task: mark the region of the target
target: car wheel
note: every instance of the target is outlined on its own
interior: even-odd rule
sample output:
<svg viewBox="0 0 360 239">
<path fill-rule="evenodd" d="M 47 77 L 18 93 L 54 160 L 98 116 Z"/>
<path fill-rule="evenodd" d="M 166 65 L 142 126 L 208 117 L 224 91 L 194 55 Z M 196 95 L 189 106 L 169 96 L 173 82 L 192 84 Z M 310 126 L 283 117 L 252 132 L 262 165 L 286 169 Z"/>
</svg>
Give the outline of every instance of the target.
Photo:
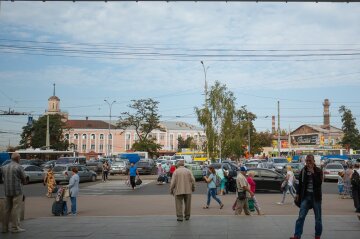
<svg viewBox="0 0 360 239">
<path fill-rule="evenodd" d="M 29 184 L 30 180 L 29 177 L 26 177 L 25 182 L 25 184 Z"/>
<path fill-rule="evenodd" d="M 96 181 L 96 176 L 94 174 L 91 178 L 91 181 L 94 182 Z"/>
</svg>

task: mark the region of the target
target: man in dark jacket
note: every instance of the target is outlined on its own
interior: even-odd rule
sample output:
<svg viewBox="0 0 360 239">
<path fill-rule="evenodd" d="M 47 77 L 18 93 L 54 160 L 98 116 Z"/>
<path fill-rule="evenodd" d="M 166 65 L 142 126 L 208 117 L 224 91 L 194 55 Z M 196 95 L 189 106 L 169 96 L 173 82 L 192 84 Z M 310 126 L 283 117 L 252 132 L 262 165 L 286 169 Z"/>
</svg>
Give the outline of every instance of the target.
<svg viewBox="0 0 360 239">
<path fill-rule="evenodd" d="M 321 190 L 323 175 L 321 168 L 316 167 L 314 157 L 313 155 L 307 155 L 306 160 L 306 166 L 301 171 L 299 177 L 299 184 L 295 200 L 300 207 L 299 216 L 296 222 L 294 236 L 289 239 L 300 239 L 303 232 L 304 221 L 309 210 L 313 208 L 314 213 L 315 217 L 315 239 L 320 239 L 322 232 L 321 204 L 322 200 L 322 188 Z"/>
</svg>

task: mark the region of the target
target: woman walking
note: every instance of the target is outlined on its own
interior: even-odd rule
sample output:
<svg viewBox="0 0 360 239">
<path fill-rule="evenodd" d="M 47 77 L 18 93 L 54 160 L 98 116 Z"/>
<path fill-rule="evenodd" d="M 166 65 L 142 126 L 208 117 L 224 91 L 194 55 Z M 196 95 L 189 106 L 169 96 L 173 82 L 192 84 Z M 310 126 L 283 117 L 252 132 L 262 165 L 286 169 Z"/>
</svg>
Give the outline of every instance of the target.
<svg viewBox="0 0 360 239">
<path fill-rule="evenodd" d="M 284 181 L 285 185 L 283 188 L 283 197 L 281 202 L 278 202 L 279 205 L 283 205 L 284 204 L 287 192 L 289 191 L 294 200 L 295 199 L 294 190 L 294 174 L 290 165 L 288 165 L 287 168 L 287 172 L 286 177 Z"/>
<path fill-rule="evenodd" d="M 69 188 L 71 204 L 71 213 L 70 215 L 76 216 L 77 214 L 77 198 L 79 191 L 79 180 L 78 171 L 77 167 L 73 167 L 72 170 L 72 177 L 70 178 L 68 188 Z"/>
<path fill-rule="evenodd" d="M 102 166 L 103 176 L 102 174 L 103 178 L 103 182 L 106 182 L 108 178 L 108 172 L 110 167 L 109 166 L 108 162 L 106 161 L 105 160 Z"/>
<path fill-rule="evenodd" d="M 53 171 L 52 167 L 51 169 L 50 167 L 44 179 L 44 185 L 47 185 L 47 192 L 46 196 L 49 198 L 52 197 L 52 194 L 56 186 L 56 183 Z"/>
<path fill-rule="evenodd" d="M 208 209 L 210 205 L 210 203 L 211 197 L 220 204 L 220 209 L 222 209 L 224 205 L 221 201 L 216 195 L 216 172 L 213 166 L 210 165 L 208 169 L 209 171 L 209 176 L 204 176 L 204 178 L 207 183 L 208 189 L 207 198 L 207 202 L 206 206 L 202 207 L 205 209 Z"/>
<path fill-rule="evenodd" d="M 254 173 L 255 172 L 251 171 L 248 173 L 247 182 L 248 182 L 250 186 L 250 190 L 254 195 L 250 198 L 254 201 L 254 205 L 256 212 L 257 210 L 258 215 L 264 215 L 261 211 L 259 204 L 255 196 L 256 187 L 256 183 L 253 179 L 254 175 Z"/>
<path fill-rule="evenodd" d="M 353 173 L 353 169 L 352 165 L 348 165 L 348 167 L 345 171 L 344 178 L 344 188 L 343 199 L 347 199 L 352 198 L 351 183 L 351 177 Z"/>
<path fill-rule="evenodd" d="M 221 168 L 216 170 L 216 174 L 218 175 L 221 180 L 220 185 L 220 191 L 219 195 L 225 195 L 224 192 L 226 180 L 223 169 Z"/>
<path fill-rule="evenodd" d="M 133 162 L 132 162 L 129 170 L 130 182 L 132 189 L 135 190 L 136 183 L 135 180 L 136 176 L 139 175 L 137 168 Z"/>
<path fill-rule="evenodd" d="M 344 172 L 340 171 L 339 173 L 338 171 L 338 192 L 341 197 L 343 195 L 344 187 L 344 181 L 343 176 L 344 178 Z"/>
</svg>

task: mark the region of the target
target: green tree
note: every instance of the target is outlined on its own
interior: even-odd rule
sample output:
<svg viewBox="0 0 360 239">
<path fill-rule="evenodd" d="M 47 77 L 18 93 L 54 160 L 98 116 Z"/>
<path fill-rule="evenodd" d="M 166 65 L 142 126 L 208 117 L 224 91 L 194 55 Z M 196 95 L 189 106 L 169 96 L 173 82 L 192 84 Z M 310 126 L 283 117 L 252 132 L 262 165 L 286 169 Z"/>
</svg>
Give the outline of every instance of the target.
<svg viewBox="0 0 360 239">
<path fill-rule="evenodd" d="M 339 113 L 342 114 L 341 118 L 343 125 L 342 124 L 342 129 L 344 133 L 344 136 L 341 142 L 342 146 L 346 148 L 356 149 L 360 149 L 360 138 L 359 131 L 356 127 L 356 118 L 354 118 L 350 109 L 347 109 L 343 104 L 339 109 Z"/>
<path fill-rule="evenodd" d="M 45 115 L 36 120 L 33 120 L 33 125 L 27 125 L 23 127 L 23 131 L 21 135 L 20 146 L 22 148 L 27 148 L 31 147 L 36 148 L 41 148 L 46 146 L 46 136 L 47 120 L 47 116 Z M 50 144 L 50 148 L 56 150 L 67 150 L 69 146 L 69 142 L 64 137 L 64 132 L 70 129 L 66 127 L 66 123 L 62 119 L 64 118 L 60 115 L 49 115 L 49 122 Z"/>
<path fill-rule="evenodd" d="M 178 151 L 181 152 L 181 149 L 186 148 L 194 149 L 196 146 L 195 142 L 194 141 L 193 137 L 188 137 L 185 139 L 181 137 L 183 136 L 179 136 L 178 139 Z"/>
<path fill-rule="evenodd" d="M 117 124 L 118 127 L 125 130 L 130 127 L 134 128 L 138 137 L 137 141 L 132 147 L 133 149 L 143 151 L 147 151 L 151 157 L 157 154 L 158 150 L 161 149 L 161 145 L 157 144 L 154 138 L 149 137 L 152 131 L 155 130 L 165 131 L 163 127 L 160 124 L 160 116 L 158 113 L 158 106 L 159 102 L 152 100 L 154 99 L 148 99 L 132 100 L 132 103 L 128 107 L 133 111 L 124 112 L 120 118 Z"/>
</svg>

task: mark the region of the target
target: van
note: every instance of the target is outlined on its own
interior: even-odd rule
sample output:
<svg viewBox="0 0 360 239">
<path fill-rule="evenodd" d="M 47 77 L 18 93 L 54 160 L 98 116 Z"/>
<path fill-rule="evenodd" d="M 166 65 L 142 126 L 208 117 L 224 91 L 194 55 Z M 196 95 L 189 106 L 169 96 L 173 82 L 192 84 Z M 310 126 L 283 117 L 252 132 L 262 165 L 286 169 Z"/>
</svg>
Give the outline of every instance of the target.
<svg viewBox="0 0 360 239">
<path fill-rule="evenodd" d="M 86 165 L 86 158 L 84 157 L 61 157 L 57 159 L 55 165 L 74 164 L 75 165 Z"/>
<path fill-rule="evenodd" d="M 172 159 L 177 161 L 182 160 L 184 160 L 185 163 L 192 163 L 193 161 L 193 159 L 191 155 L 175 155 Z"/>
</svg>

